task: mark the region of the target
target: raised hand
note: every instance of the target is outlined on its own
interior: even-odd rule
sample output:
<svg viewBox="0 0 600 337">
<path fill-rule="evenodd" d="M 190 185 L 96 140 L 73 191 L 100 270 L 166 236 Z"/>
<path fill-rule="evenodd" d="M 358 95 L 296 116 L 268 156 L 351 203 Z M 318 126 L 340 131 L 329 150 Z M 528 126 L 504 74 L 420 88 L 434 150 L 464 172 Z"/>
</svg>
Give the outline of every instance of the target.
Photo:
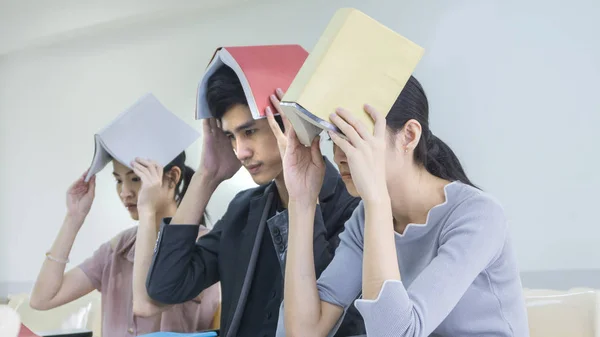
<svg viewBox="0 0 600 337">
<path fill-rule="evenodd" d="M 91 208 L 95 194 L 95 184 L 96 176 L 92 176 L 88 182 L 85 182 L 85 178 L 87 174 L 87 170 L 83 175 L 70 186 L 67 192 L 66 201 L 68 214 L 77 218 L 82 222 L 88 214 Z"/>
<path fill-rule="evenodd" d="M 366 201 L 375 200 L 382 196 L 388 197 L 385 172 L 385 157 L 386 141 L 385 136 L 386 122 L 385 118 L 369 105 L 365 105 L 365 110 L 371 117 L 375 123 L 374 133 L 369 132 L 365 125 L 357 119 L 347 110 L 340 108 L 330 116 L 331 121 L 338 127 L 347 138 L 347 140 L 332 132 L 328 133 L 334 142 L 345 154 L 347 158 L 352 180 L 361 198 Z"/>
<path fill-rule="evenodd" d="M 241 167 L 241 163 L 236 156 L 231 145 L 229 138 L 223 132 L 214 118 L 210 118 L 202 120 L 203 126 L 203 143 L 199 173 L 203 174 L 212 179 L 217 184 L 232 177 Z"/>
<path fill-rule="evenodd" d="M 162 207 L 165 200 L 168 200 L 168 194 L 169 190 L 168 185 L 163 183 L 163 167 L 157 163 L 151 160 L 136 158 L 136 160 L 131 163 L 134 173 L 141 179 L 142 185 L 138 193 L 137 208 L 140 213 L 145 212 L 156 213 L 156 211 Z"/>
<path fill-rule="evenodd" d="M 281 117 L 284 123 L 285 134 L 281 129 L 275 120 L 272 110 L 269 107 L 266 111 L 270 127 L 276 137 L 282 158 L 285 182 L 290 200 L 302 200 L 303 202 L 316 203 L 323 182 L 325 171 L 325 164 L 320 149 L 319 142 L 320 138 L 316 137 L 310 147 L 306 147 L 300 143 L 292 126 L 279 106 L 279 100 L 272 96 L 271 98 Z M 278 89 L 277 96 L 282 97 L 284 92 Z"/>
</svg>

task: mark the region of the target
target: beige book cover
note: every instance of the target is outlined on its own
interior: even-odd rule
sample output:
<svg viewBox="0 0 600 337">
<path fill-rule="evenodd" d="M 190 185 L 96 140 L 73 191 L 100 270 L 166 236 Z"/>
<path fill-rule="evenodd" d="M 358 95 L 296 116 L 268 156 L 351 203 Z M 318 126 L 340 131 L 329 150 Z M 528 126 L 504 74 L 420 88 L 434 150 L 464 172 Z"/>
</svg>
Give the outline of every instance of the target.
<svg viewBox="0 0 600 337">
<path fill-rule="evenodd" d="M 383 114 L 387 114 L 419 62 L 424 52 L 423 48 L 356 9 L 350 8 L 342 8 L 337 11 L 288 89 L 281 102 L 282 109 L 290 121 L 303 145 L 309 145 L 316 136 L 326 129 L 341 133 L 329 120 L 329 116 L 338 107 L 343 107 L 351 111 L 372 130 L 373 123 L 370 117 L 363 109 L 365 102 L 370 104 Z"/>
</svg>

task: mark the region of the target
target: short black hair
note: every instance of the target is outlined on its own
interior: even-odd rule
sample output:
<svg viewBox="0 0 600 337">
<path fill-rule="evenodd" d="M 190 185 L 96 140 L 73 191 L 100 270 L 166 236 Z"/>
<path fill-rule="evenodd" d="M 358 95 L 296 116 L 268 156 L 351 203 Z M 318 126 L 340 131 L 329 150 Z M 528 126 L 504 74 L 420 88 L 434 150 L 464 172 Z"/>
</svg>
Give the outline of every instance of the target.
<svg viewBox="0 0 600 337">
<path fill-rule="evenodd" d="M 230 67 L 223 65 L 216 70 L 209 78 L 207 82 L 206 98 L 211 115 L 215 118 L 221 120 L 226 112 L 233 107 L 237 105 L 249 106 L 242 86 L 237 75 Z M 281 129 L 284 130 L 283 122 L 280 116 L 274 116 Z"/>
<path fill-rule="evenodd" d="M 209 78 L 207 82 L 207 87 L 206 96 L 209 109 L 213 117 L 221 120 L 226 111 L 238 104 L 249 106 L 248 105 L 243 88 L 235 72 L 229 66 L 220 66 Z"/>
</svg>

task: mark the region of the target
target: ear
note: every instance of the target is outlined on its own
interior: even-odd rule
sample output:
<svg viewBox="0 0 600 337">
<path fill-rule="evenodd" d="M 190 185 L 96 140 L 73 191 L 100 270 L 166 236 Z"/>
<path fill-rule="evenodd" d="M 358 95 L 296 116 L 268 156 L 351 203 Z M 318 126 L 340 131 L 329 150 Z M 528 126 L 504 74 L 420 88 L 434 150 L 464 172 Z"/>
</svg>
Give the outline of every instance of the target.
<svg viewBox="0 0 600 337">
<path fill-rule="evenodd" d="M 176 167 L 172 167 L 169 171 L 165 172 L 164 177 L 164 181 L 170 189 L 174 189 L 177 184 L 181 178 L 181 174 L 182 172 L 180 168 L 175 166 Z"/>
<path fill-rule="evenodd" d="M 414 150 L 418 144 L 422 134 L 422 128 L 419 122 L 414 119 L 412 119 L 406 122 L 402 130 L 396 135 L 397 139 L 396 138 L 397 146 L 404 152 L 408 152 Z"/>
</svg>

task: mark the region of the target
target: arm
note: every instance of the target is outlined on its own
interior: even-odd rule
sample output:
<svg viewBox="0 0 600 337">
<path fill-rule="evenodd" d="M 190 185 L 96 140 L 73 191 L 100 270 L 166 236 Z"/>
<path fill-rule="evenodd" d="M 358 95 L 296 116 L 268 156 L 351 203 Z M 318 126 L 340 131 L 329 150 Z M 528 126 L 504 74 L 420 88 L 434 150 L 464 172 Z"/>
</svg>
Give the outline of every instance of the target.
<svg viewBox="0 0 600 337">
<path fill-rule="evenodd" d="M 365 209 L 364 250 L 363 269 L 363 299 L 374 299 L 378 296 L 385 280 L 400 280 L 400 274 L 398 264 L 395 242 L 395 236 L 389 196 L 387 194 L 376 200 L 364 201 Z"/>
<path fill-rule="evenodd" d="M 132 164 L 135 174 L 141 178 L 142 184 L 138 194 L 138 207 L 140 218 L 137 235 L 132 286 L 133 298 L 133 311 L 137 315 L 146 317 L 156 315 L 169 307 L 164 304 L 182 303 L 192 299 L 198 295 L 202 289 L 196 290 L 194 284 L 188 283 L 186 289 L 180 289 L 180 293 L 171 295 L 167 301 L 154 301 L 144 285 L 144 279 L 152 274 L 152 248 L 155 241 L 158 247 L 156 228 L 157 222 L 156 214 L 158 209 L 165 206 L 165 200 L 172 202 L 171 198 L 172 193 L 164 180 L 162 166 L 151 160 L 137 158 Z M 176 241 L 164 240 L 171 244 L 165 246 L 167 261 L 172 261 L 169 257 L 169 249 L 177 248 L 179 243 L 187 247 L 186 254 L 181 257 L 190 259 L 193 251 L 188 248 L 193 248 L 199 233 L 197 225 L 189 225 L 184 228 L 176 228 L 182 226 L 172 226 L 162 229 L 162 234 L 170 228 L 175 228 L 173 231 L 184 236 L 175 236 Z M 205 193 L 194 191 L 197 198 L 185 196 L 183 201 L 188 200 L 200 200 L 201 204 L 202 214 L 211 192 Z M 171 272 L 171 279 L 166 275 L 156 278 L 160 289 L 171 286 L 160 281 L 176 279 L 181 274 Z M 158 258 L 153 269 L 172 268 L 174 267 L 164 265 L 164 260 Z M 178 258 L 176 267 L 181 272 L 187 270 L 188 266 Z M 195 284 L 204 281 L 204 275 L 193 274 L 195 277 L 200 276 L 200 280 L 192 280 Z M 191 267 L 205 268 L 205 265 L 196 264 Z M 189 298 L 191 291 L 197 294 Z M 157 256 L 166 256 L 158 251 Z M 195 216 L 195 210 L 191 209 L 190 212 Z M 157 290 L 156 283 L 152 289 Z M 195 189 L 200 186 L 196 182 Z M 194 232 L 189 232 L 190 228 Z"/>
<path fill-rule="evenodd" d="M 153 316 L 169 308 L 169 306 L 155 301 L 150 298 L 146 290 L 145 282 L 152 259 L 153 249 L 157 238 L 157 234 L 155 229 L 156 219 L 155 213 L 142 213 L 141 211 L 139 222 L 135 246 L 135 254 L 133 270 L 133 280 L 132 284 L 133 288 L 133 312 L 135 316 L 148 317 Z"/>
<path fill-rule="evenodd" d="M 325 336 L 342 314 L 342 309 L 325 302 L 321 301 L 317 290 L 313 248 L 314 216 L 316 209 L 316 205 L 303 203 L 290 200 L 289 206 L 290 218 L 290 230 L 288 248 L 287 265 L 285 273 L 284 302 L 284 312 L 286 332 L 292 336 L 312 335 Z M 299 294 L 304 294 L 300 298 Z"/>
<path fill-rule="evenodd" d="M 170 305 L 157 302 L 151 299 L 147 292 L 145 283 L 152 260 L 153 249 L 157 239 L 157 234 L 155 229 L 156 219 L 156 215 L 148 212 L 140 215 L 140 220 L 137 233 L 133 277 L 133 311 L 135 316 L 148 317 L 153 316 L 170 308 Z M 193 300 L 201 304 L 202 293 Z M 200 230 L 198 234 L 198 238 L 208 232 L 205 230 Z"/>
<path fill-rule="evenodd" d="M 270 218 L 267 222 L 278 257 L 282 274 L 285 278 L 285 265 L 289 236 L 289 211 L 286 210 Z M 314 231 L 313 238 L 314 254 L 316 263 L 315 267 L 318 276 L 324 270 L 331 260 L 332 255 L 329 249 L 329 244 L 326 238 L 327 231 L 326 230 L 322 213 L 319 205 L 317 203 L 314 220 Z"/>
<path fill-rule="evenodd" d="M 209 200 L 221 181 L 212 179 L 202 172 L 197 172 L 194 175 L 184 197 L 181 202 L 172 220 L 172 225 L 183 224 L 199 224 L 202 222 Z"/>
<path fill-rule="evenodd" d="M 229 139 L 222 131 L 213 117 L 202 121 L 203 129 L 203 145 L 201 157 L 201 163 L 199 168 L 194 175 L 183 199 L 177 209 L 172 221 L 173 225 L 182 224 L 200 224 L 205 213 L 206 207 L 212 195 L 220 183 L 232 177 L 241 167 L 241 163 L 237 158 L 234 152 Z"/>
<path fill-rule="evenodd" d="M 290 237 L 287 260 L 284 300 L 284 308 L 285 330 L 290 336 L 325 336 L 333 334 L 340 322 L 345 309 L 349 307 L 360 292 L 362 267 L 362 252 L 356 219 L 361 216 L 360 212 L 355 213 L 346 225 L 346 231 L 340 235 L 341 242 L 333 259 L 322 274 L 317 284 L 313 257 L 312 236 L 312 215 L 315 209 L 296 202 L 290 202 Z M 303 293 L 302 297 L 296 296 Z"/>
<path fill-rule="evenodd" d="M 170 304 L 182 303 L 194 299 L 205 289 L 219 281 L 218 262 L 218 252 L 224 219 L 220 220 L 210 232 L 202 237 L 196 242 L 199 225 L 170 225 L 171 219 L 166 218 L 162 224 L 152 262 L 146 280 L 146 289 L 150 298 L 161 303 Z"/>
<path fill-rule="evenodd" d="M 49 310 L 79 298 L 94 290 L 94 286 L 90 280 L 80 268 L 74 268 L 65 274 L 66 263 L 57 262 L 47 258 L 43 264 L 30 297 L 30 306 L 37 310 Z M 68 257 L 79 229 L 83 223 L 83 219 L 79 217 L 67 215 L 61 228 L 49 252 L 50 256 L 59 260 L 66 261 Z"/>
<path fill-rule="evenodd" d="M 486 199 L 475 197 L 464 202 L 454 210 L 440 236 L 440 245 L 437 255 L 406 290 L 401 281 L 391 279 L 384 282 L 377 300 L 356 300 L 356 306 L 364 317 L 369 335 L 378 336 L 385 336 L 393 332 L 393 336 L 428 336 L 443 321 L 456 305 L 479 274 L 497 258 L 503 248 L 507 232 L 504 214 L 500 206 Z M 372 243 L 365 242 L 365 250 L 373 249 L 370 253 L 365 253 L 364 265 L 382 263 L 386 258 L 380 254 L 389 252 L 375 250 Z M 369 223 L 365 226 L 373 226 L 373 231 L 380 230 L 384 223 Z M 388 276 L 375 274 L 368 277 L 372 279 L 383 279 Z M 365 241 L 376 239 L 375 234 L 369 238 L 365 236 Z M 375 273 L 376 269 L 370 269 L 368 273 Z M 396 272 L 398 267 L 396 262 Z"/>
</svg>

